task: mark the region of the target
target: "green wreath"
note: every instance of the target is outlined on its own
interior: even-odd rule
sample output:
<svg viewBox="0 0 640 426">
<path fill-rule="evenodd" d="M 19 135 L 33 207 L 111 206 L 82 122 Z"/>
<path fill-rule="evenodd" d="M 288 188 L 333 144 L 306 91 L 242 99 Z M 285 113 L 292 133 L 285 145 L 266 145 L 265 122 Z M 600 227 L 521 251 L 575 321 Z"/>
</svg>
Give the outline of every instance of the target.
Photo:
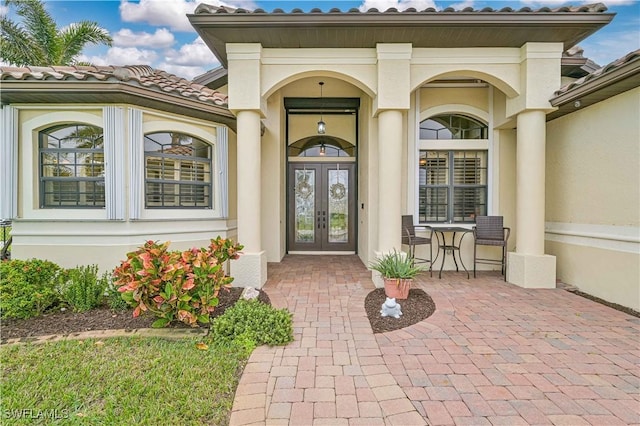
<svg viewBox="0 0 640 426">
<path fill-rule="evenodd" d="M 340 200 L 344 198 L 346 194 L 346 190 L 345 186 L 341 183 L 335 183 L 337 184 L 333 184 L 330 188 L 331 197 L 336 200 Z"/>
</svg>

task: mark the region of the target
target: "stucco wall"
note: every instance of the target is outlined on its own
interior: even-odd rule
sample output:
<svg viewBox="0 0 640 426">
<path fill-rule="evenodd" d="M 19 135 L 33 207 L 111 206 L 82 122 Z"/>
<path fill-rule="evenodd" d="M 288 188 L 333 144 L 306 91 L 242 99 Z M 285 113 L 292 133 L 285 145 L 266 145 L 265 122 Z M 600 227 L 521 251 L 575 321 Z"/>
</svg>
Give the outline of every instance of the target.
<svg viewBox="0 0 640 426">
<path fill-rule="evenodd" d="M 421 110 L 425 110 L 442 105 L 453 104 L 462 104 L 471 106 L 482 110 L 487 111 L 489 101 L 488 98 L 488 90 L 483 87 L 479 88 L 427 88 L 421 89 L 420 104 Z"/>
<path fill-rule="evenodd" d="M 517 233 L 516 222 L 516 152 L 517 148 L 516 139 L 516 133 L 515 129 L 509 129 L 507 130 L 499 130 L 495 132 L 494 146 L 496 146 L 497 157 L 496 161 L 499 165 L 498 171 L 494 178 L 494 182 L 497 182 L 498 191 L 493 213 L 504 217 L 504 226 L 510 227 L 511 231 L 508 243 L 508 251 L 515 251 L 515 246 Z"/>
<path fill-rule="evenodd" d="M 261 207 L 261 229 L 262 246 L 266 253 L 268 262 L 279 262 L 285 254 L 285 240 L 286 224 L 284 218 L 286 211 L 282 208 L 286 195 L 284 180 L 285 158 L 285 149 L 282 134 L 284 116 L 281 106 L 282 98 L 279 92 L 268 99 L 267 106 L 268 110 L 263 123 L 265 130 L 261 143 Z"/>
<path fill-rule="evenodd" d="M 557 257 L 557 272 L 559 280 L 577 287 L 582 291 L 612 302 L 640 310 L 640 186 L 639 182 L 640 152 L 640 88 L 636 88 L 604 101 L 547 123 L 546 190 L 546 250 Z"/>
<path fill-rule="evenodd" d="M 47 259 L 67 268 L 83 265 L 97 264 L 102 272 L 111 271 L 122 260 L 126 259 L 126 253 L 135 250 L 149 240 L 171 242 L 170 248 L 176 250 L 185 250 L 192 247 L 204 247 L 209 244 L 209 240 L 219 235 L 225 237 L 233 237 L 233 233 L 228 231 L 227 220 L 204 220 L 180 221 L 173 220 L 155 221 L 77 221 L 15 220 L 13 226 L 14 243 L 12 245 L 12 259 L 28 259 L 32 258 Z"/>
</svg>

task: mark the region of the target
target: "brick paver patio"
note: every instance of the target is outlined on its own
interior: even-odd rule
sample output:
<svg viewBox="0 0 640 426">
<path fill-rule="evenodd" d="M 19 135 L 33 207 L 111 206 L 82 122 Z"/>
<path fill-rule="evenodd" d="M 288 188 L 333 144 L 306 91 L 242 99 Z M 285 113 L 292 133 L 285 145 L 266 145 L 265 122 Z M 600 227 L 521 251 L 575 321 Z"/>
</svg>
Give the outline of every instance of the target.
<svg viewBox="0 0 640 426">
<path fill-rule="evenodd" d="M 294 313 L 295 341 L 286 347 L 260 347 L 252 354 L 236 392 L 230 425 L 257 424 L 326 425 L 439 425 L 458 424 L 489 425 L 617 425 L 640 424 L 640 320 L 560 289 L 547 290 L 523 289 L 504 282 L 498 274 L 485 273 L 469 280 L 463 274 L 448 272 L 441 280 L 423 273 L 417 286 L 430 294 L 436 305 L 436 312 L 423 322 L 398 331 L 373 335 L 364 310 L 364 298 L 374 288 L 369 273 L 357 256 L 287 256 L 281 263 L 269 265 L 269 280 L 265 287 L 275 306 L 286 307 Z"/>
</svg>

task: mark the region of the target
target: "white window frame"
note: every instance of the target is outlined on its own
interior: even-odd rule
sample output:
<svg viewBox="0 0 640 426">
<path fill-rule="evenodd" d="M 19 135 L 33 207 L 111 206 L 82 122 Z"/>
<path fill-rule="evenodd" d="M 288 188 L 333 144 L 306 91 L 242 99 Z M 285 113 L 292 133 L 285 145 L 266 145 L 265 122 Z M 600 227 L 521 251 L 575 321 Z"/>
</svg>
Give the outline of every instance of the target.
<svg viewBox="0 0 640 426">
<path fill-rule="evenodd" d="M 426 150 L 459 151 L 471 150 L 476 151 L 487 151 L 487 215 L 493 214 L 494 208 L 494 181 L 493 177 L 497 169 L 497 156 L 494 151 L 493 128 L 493 89 L 489 86 L 489 94 L 488 111 L 464 104 L 450 104 L 440 105 L 420 111 L 420 90 L 415 91 L 415 112 L 414 134 L 415 146 L 408 158 L 410 170 L 414 170 L 413 183 L 413 208 L 414 222 L 418 224 L 419 216 L 419 190 L 419 165 L 420 151 Z M 488 129 L 487 139 L 420 140 L 420 123 L 428 118 L 444 114 L 457 114 L 469 116 L 487 123 Z M 442 225 L 442 222 L 429 222 L 422 225 Z"/>
<path fill-rule="evenodd" d="M 219 179 L 220 163 L 227 164 L 218 160 L 219 153 L 218 144 L 217 125 L 211 123 L 188 121 L 176 116 L 142 110 L 138 118 L 132 116 L 132 120 L 141 120 L 138 133 L 132 135 L 131 148 L 132 170 L 137 171 L 132 175 L 130 183 L 132 196 L 135 193 L 139 194 L 138 200 L 132 200 L 139 208 L 139 217 L 134 219 L 141 220 L 201 219 L 219 219 L 224 217 L 221 205 L 221 192 L 222 179 Z M 145 194 L 145 170 L 144 135 L 161 132 L 178 132 L 196 137 L 212 146 L 211 170 L 212 184 L 212 208 L 146 208 L 144 200 Z"/>
<path fill-rule="evenodd" d="M 48 220 L 107 220 L 107 209 L 103 207 L 74 209 L 58 208 L 40 209 L 39 172 L 39 131 L 58 125 L 76 123 L 91 125 L 104 129 L 105 124 L 102 115 L 102 108 L 90 107 L 83 108 L 60 106 L 56 112 L 46 112 L 23 122 L 20 127 L 19 143 L 22 151 L 19 157 L 19 179 L 22 183 L 19 188 L 19 203 L 22 209 L 21 218 L 25 219 Z M 24 105 L 16 108 L 20 110 L 31 110 L 36 111 L 50 109 L 50 107 Z M 105 202 L 108 206 L 111 200 L 106 199 Z M 105 164 L 105 171 L 111 165 Z"/>
</svg>

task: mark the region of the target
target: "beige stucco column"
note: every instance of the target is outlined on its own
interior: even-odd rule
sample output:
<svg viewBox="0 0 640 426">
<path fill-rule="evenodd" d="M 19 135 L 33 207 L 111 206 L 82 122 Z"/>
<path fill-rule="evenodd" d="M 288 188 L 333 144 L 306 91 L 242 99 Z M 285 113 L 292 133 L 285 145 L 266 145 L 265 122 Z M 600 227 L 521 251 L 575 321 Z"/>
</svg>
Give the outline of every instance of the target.
<svg viewBox="0 0 640 426">
<path fill-rule="evenodd" d="M 237 212 L 238 242 L 244 245 L 243 253 L 238 260 L 231 262 L 231 272 L 235 279 L 233 285 L 245 287 L 249 286 L 259 288 L 263 286 L 267 278 L 267 271 L 266 252 L 262 250 L 261 235 L 261 156 L 260 113 L 252 110 L 244 110 L 236 112 L 238 129 L 237 136 L 237 195 L 238 203 Z"/>
<path fill-rule="evenodd" d="M 517 228 L 516 253 L 509 253 L 507 277 L 509 282 L 525 287 L 546 288 L 554 288 L 556 279 L 555 262 L 556 257 L 544 254 L 545 226 L 545 143 L 546 135 L 545 112 L 541 110 L 526 110 L 519 113 L 517 117 L 516 198 L 516 224 Z"/>
<path fill-rule="evenodd" d="M 397 110 L 387 110 L 379 113 L 378 120 L 378 169 L 379 173 L 378 196 L 379 201 L 378 220 L 378 252 L 387 252 L 401 249 L 401 181 L 402 171 L 401 167 L 402 143 L 402 112 Z"/>
<path fill-rule="evenodd" d="M 260 201 L 261 193 L 260 176 L 261 172 L 260 117 L 258 112 L 246 110 L 237 112 L 238 138 L 238 159 L 237 163 L 238 207 L 238 239 L 244 246 L 244 251 L 253 253 L 261 251 L 260 212 L 261 208 Z"/>
<path fill-rule="evenodd" d="M 402 201 L 402 152 L 405 144 L 403 112 L 410 108 L 410 64 L 413 51 L 412 45 L 407 43 L 389 44 L 380 43 L 376 45 L 377 61 L 377 95 L 374 101 L 374 113 L 378 121 L 378 154 L 377 229 L 377 241 L 376 256 L 395 250 L 401 251 L 401 229 Z M 382 287 L 383 283 L 378 273 L 374 272 L 372 276 L 374 283 Z"/>
<path fill-rule="evenodd" d="M 237 224 L 238 242 L 244 245 L 241 257 L 231 263 L 231 274 L 235 279 L 233 284 L 237 286 L 262 288 L 267 278 L 267 258 L 262 246 L 261 235 L 261 216 L 262 212 L 261 199 L 261 119 L 264 103 L 260 93 L 260 64 L 262 49 L 260 44 L 248 43 L 246 44 L 227 44 L 227 51 L 229 62 L 228 84 L 229 92 L 229 108 L 237 116 Z"/>
<path fill-rule="evenodd" d="M 553 109 L 548 101 L 560 85 L 560 70 L 563 47 L 561 43 L 545 43 L 529 42 L 520 48 L 520 59 L 519 76 L 520 84 L 520 95 L 507 100 L 506 108 L 508 116 L 515 116 L 517 124 L 516 163 L 516 251 L 508 253 L 507 280 L 512 283 L 526 288 L 556 288 L 556 257 L 544 254 L 545 232 L 545 176 L 546 114 Z"/>
</svg>

